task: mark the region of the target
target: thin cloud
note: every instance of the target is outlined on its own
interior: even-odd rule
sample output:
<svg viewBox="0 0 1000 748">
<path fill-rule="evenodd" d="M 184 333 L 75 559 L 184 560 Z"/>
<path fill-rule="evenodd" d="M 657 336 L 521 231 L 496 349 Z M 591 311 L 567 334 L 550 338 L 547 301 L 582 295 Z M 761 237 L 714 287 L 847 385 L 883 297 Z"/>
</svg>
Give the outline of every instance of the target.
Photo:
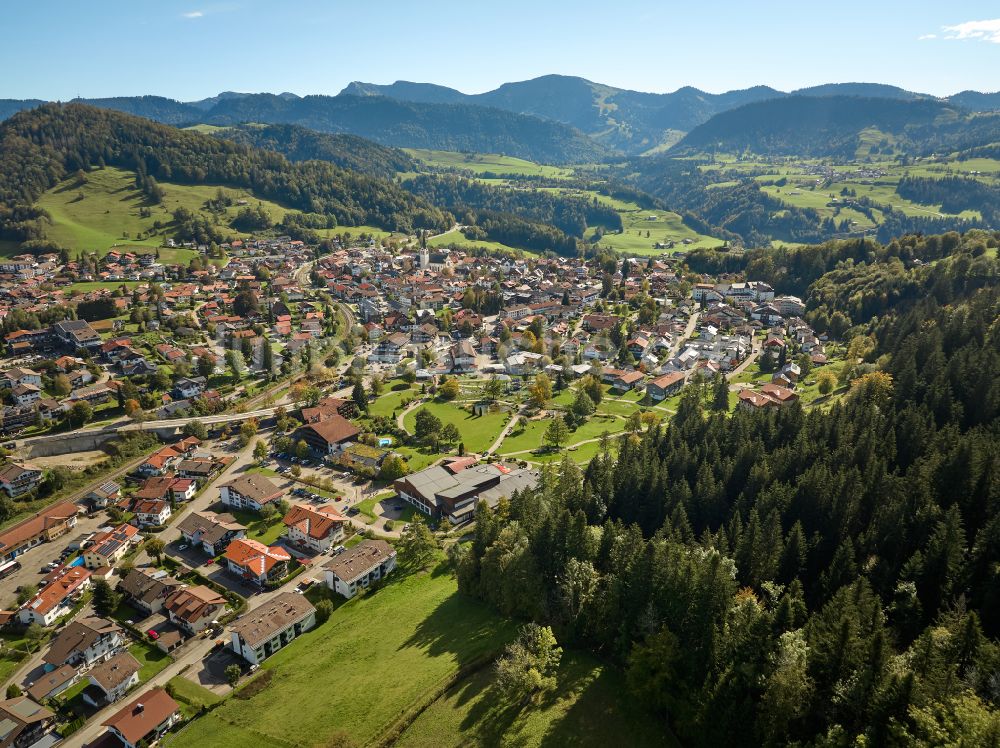
<svg viewBox="0 0 1000 748">
<path fill-rule="evenodd" d="M 991 43 L 1000 44 L 1000 18 L 989 20 L 971 21 L 951 26 L 943 27 L 946 39 L 959 40 L 968 40 L 985 41 Z"/>
<path fill-rule="evenodd" d="M 195 10 L 197 11 L 192 11 L 183 13 L 181 17 L 188 19 L 195 19 L 200 18 L 204 16 L 204 12 L 199 10 Z"/>
<path fill-rule="evenodd" d="M 930 33 L 932 34 L 926 34 L 918 36 L 917 39 L 919 41 L 930 40 L 937 39 L 937 34 Z"/>
</svg>

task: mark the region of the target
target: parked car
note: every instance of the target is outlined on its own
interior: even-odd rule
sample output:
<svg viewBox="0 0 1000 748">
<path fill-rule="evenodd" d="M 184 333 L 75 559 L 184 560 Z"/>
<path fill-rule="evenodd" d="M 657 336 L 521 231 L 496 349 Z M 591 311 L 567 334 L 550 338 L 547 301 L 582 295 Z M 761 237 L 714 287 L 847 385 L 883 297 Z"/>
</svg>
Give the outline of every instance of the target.
<svg viewBox="0 0 1000 748">
<path fill-rule="evenodd" d="M 154 629 L 149 629 L 146 633 L 153 641 L 158 640 L 160 636 L 158 632 Z"/>
<path fill-rule="evenodd" d="M 335 554 L 339 554 L 345 551 L 346 549 L 344 545 L 338 545 L 333 549 L 333 553 Z"/>
<path fill-rule="evenodd" d="M 189 545 L 185 543 L 184 544 L 180 544 L 178 547 L 178 551 L 184 551 L 188 549 Z"/>
</svg>

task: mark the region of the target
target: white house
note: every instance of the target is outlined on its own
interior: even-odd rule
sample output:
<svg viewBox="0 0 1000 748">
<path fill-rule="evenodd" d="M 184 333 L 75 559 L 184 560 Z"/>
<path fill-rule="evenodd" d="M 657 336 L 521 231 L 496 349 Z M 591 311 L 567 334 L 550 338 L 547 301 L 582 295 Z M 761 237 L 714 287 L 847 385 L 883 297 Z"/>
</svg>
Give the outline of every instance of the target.
<svg viewBox="0 0 1000 748">
<path fill-rule="evenodd" d="M 232 625 L 230 645 L 231 649 L 253 665 L 258 664 L 315 626 L 315 607 L 303 596 L 288 591 L 277 595 L 271 600 L 237 619 Z"/>
<path fill-rule="evenodd" d="M 326 570 L 326 583 L 329 588 L 346 598 L 352 598 L 360 588 L 365 588 L 389 574 L 395 568 L 397 555 L 394 548 L 383 540 L 366 540 L 352 548 L 347 550 L 323 565 Z"/>
</svg>

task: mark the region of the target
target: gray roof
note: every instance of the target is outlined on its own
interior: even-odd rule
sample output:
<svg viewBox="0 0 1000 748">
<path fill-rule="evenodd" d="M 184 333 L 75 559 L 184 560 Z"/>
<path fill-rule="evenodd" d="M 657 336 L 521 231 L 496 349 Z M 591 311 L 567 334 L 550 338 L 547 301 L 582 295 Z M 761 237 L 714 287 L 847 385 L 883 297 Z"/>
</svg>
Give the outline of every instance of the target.
<svg viewBox="0 0 1000 748">
<path fill-rule="evenodd" d="M 439 503 L 438 495 L 449 498 L 462 495 L 480 485 L 494 479 L 503 472 L 494 465 L 477 465 L 460 471 L 455 474 L 440 466 L 433 466 L 403 478 L 419 494 L 421 498 L 435 506 Z"/>
<path fill-rule="evenodd" d="M 324 564 L 325 568 L 330 570 L 343 582 L 350 583 L 391 557 L 395 555 L 396 551 L 387 541 L 377 540 L 365 540 L 353 548 L 347 550 Z"/>
<path fill-rule="evenodd" d="M 280 632 L 301 621 L 316 609 L 304 596 L 289 592 L 285 592 L 276 596 L 269 602 L 243 615 L 233 623 L 231 630 L 237 633 L 248 646 L 254 648 L 268 641 Z"/>
</svg>

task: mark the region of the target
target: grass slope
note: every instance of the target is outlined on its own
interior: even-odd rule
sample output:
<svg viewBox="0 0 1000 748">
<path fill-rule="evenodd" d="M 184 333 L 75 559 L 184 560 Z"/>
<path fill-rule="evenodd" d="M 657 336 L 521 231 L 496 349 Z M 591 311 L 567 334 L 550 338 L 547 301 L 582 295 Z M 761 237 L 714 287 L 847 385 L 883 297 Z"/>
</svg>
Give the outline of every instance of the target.
<svg viewBox="0 0 1000 748">
<path fill-rule="evenodd" d="M 496 154 L 467 153 L 419 149 L 403 149 L 408 153 L 429 167 L 441 169 L 456 169 L 470 171 L 478 175 L 483 173 L 512 174 L 523 176 L 541 176 L 553 178 L 567 178 L 573 175 L 571 169 L 537 163 L 524 159 Z"/>
<path fill-rule="evenodd" d="M 525 748 L 533 746 L 677 746 L 674 737 L 657 726 L 648 716 L 638 712 L 622 696 L 625 690 L 624 679 L 619 672 L 582 653 L 569 652 L 564 654 L 557 677 L 558 685 L 555 692 L 539 703 L 532 704 L 521 710 L 511 709 L 491 691 L 492 671 L 487 668 L 464 680 L 421 714 L 394 745 L 400 748 L 442 748 L 466 746 L 517 746 Z"/>
<path fill-rule="evenodd" d="M 148 233 L 154 230 L 156 221 L 168 234 L 173 221 L 172 214 L 179 206 L 201 213 L 207 200 L 214 197 L 218 190 L 216 186 L 161 183 L 166 195 L 160 205 L 148 205 L 143 196 L 135 187 L 134 173 L 114 168 L 89 171 L 86 183 L 78 184 L 75 177 L 71 177 L 45 193 L 38 201 L 38 206 L 46 210 L 53 222 L 46 230 L 48 238 L 72 250 L 96 251 L 102 255 L 115 245 L 131 251 L 152 251 L 162 243 L 162 236 Z M 257 199 L 249 191 L 226 187 L 222 189 L 236 201 L 245 200 L 251 207 L 261 203 L 274 220 L 281 220 L 289 210 L 273 202 Z M 186 262 L 196 254 L 191 250 L 161 248 L 161 259 L 166 262 Z M 220 221 L 226 225 L 242 207 L 234 204 Z M 16 252 L 16 245 L 0 247 L 8 255 Z M 149 216 L 139 215 L 142 208 L 149 208 Z M 232 230 L 234 236 L 248 236 Z"/>
<path fill-rule="evenodd" d="M 167 746 L 207 748 L 241 745 L 266 745 L 278 748 L 333 745 L 340 738 L 358 745 L 374 740 L 406 712 L 423 703 L 457 673 L 461 667 L 498 651 L 513 636 L 514 627 L 474 600 L 458 595 L 454 579 L 446 573 L 392 576 L 384 588 L 341 605 L 327 622 L 266 661 L 262 668 L 274 671 L 274 679 L 262 692 L 244 700 L 233 697 L 167 741 Z"/>
<path fill-rule="evenodd" d="M 444 424 L 453 423 L 458 429 L 467 452 L 481 452 L 487 449 L 499 435 L 507 418 L 507 413 L 493 412 L 480 416 L 475 416 L 454 404 L 431 401 L 409 412 L 404 419 L 406 430 L 411 433 L 415 433 L 416 415 L 422 410 L 428 410 L 438 417 Z"/>
</svg>

